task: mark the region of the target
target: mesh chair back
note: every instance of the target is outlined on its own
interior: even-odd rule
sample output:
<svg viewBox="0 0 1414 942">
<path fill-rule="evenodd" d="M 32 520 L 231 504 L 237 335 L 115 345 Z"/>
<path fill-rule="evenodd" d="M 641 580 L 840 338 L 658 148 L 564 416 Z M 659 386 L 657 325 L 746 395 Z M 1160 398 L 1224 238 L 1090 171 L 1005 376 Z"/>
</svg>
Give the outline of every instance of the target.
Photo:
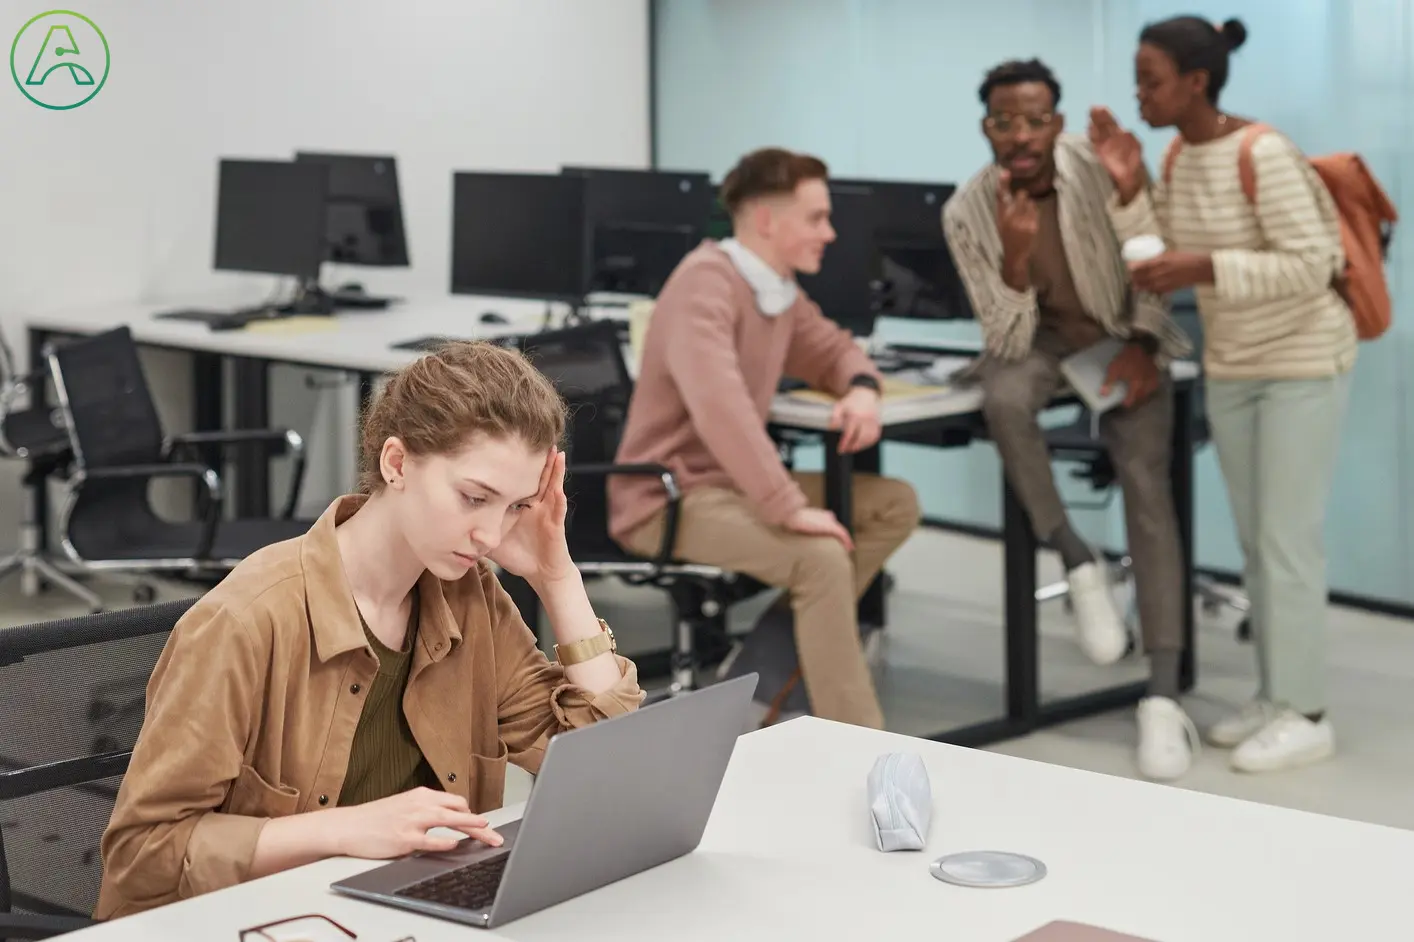
<svg viewBox="0 0 1414 942">
<path fill-rule="evenodd" d="M 163 430 L 129 329 L 122 328 L 55 346 L 49 356 L 49 369 L 57 389 L 74 459 L 81 470 L 155 464 L 162 461 Z M 138 543 L 148 538 L 157 520 L 148 498 L 149 478 L 132 477 L 85 481 L 67 519 L 67 537 L 83 558 L 103 558 L 114 545 Z"/>
<path fill-rule="evenodd" d="M 58 388 L 75 449 L 83 468 L 94 468 L 157 463 L 162 458 L 163 430 L 129 328 L 121 327 L 105 333 L 56 346 L 50 357 L 51 372 Z"/>
<path fill-rule="evenodd" d="M 612 321 L 595 321 L 579 326 L 526 336 L 520 341 L 523 352 L 553 383 L 571 407 L 565 449 L 567 466 L 614 463 L 633 387 L 624 356 L 622 326 Z M 569 504 L 567 532 L 571 553 L 580 561 L 622 557 L 622 550 L 609 538 L 606 480 L 602 475 L 577 475 L 567 474 L 566 493 Z"/>
<path fill-rule="evenodd" d="M 111 759 L 106 764 L 89 760 L 101 754 L 131 752 L 142 724 L 147 683 L 173 627 L 195 600 L 181 600 L 115 612 L 0 629 L 0 912 L 6 908 L 5 872 L 8 868 L 10 904 L 16 912 L 89 916 L 96 902 L 101 876 L 99 842 L 112 812 L 121 778 Z M 23 771 L 67 760 L 65 777 Z"/>
</svg>

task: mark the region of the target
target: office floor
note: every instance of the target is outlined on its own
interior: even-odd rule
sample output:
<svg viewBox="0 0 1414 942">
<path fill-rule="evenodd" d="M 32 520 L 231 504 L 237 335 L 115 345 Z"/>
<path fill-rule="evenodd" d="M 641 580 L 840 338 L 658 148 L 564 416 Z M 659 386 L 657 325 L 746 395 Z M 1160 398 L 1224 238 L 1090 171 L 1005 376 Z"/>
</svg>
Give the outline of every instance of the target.
<svg viewBox="0 0 1414 942">
<path fill-rule="evenodd" d="M 1330 614 L 1330 705 L 1338 736 L 1339 757 L 1325 765 L 1267 776 L 1242 776 L 1227 770 L 1225 752 L 1205 746 L 1192 772 L 1179 787 L 1401 827 L 1414 827 L 1414 807 L 1407 801 L 1407 784 L 1414 772 L 1414 704 L 1407 692 L 1414 680 L 1414 623 L 1334 608 Z M 890 623 L 875 671 L 891 729 L 910 734 L 925 734 L 998 715 L 1002 711 L 1001 557 L 999 544 L 935 531 L 919 531 L 890 565 L 898 583 L 890 599 Z M 1135 739 L 1132 709 L 1076 722 L 992 747 L 1007 754 L 1115 775 L 1134 776 L 1131 754 Z M 1235 614 L 1199 618 L 1200 683 L 1187 702 L 1196 721 L 1203 726 L 1249 695 L 1252 688 L 1252 648 L 1234 639 Z M 1072 642 L 1070 621 L 1060 601 L 1042 606 L 1042 678 L 1047 696 L 1067 695 L 1144 676 L 1144 665 L 1133 659 L 1109 669 L 1092 667 Z M 660 593 L 605 583 L 591 589 L 602 614 L 612 622 L 627 652 L 666 645 L 669 630 L 667 601 Z M 0 626 L 77 613 L 79 608 L 55 592 L 31 600 L 20 595 L 15 577 L 0 583 Z M 119 583 L 96 585 L 116 606 L 129 604 L 130 587 Z M 508 784 L 507 802 L 521 799 L 528 780 L 516 775 Z M 1042 565 L 1043 582 L 1060 572 L 1049 558 Z M 750 624 L 752 611 L 733 613 L 736 625 Z M 172 585 L 162 595 L 178 597 L 191 590 Z"/>
</svg>

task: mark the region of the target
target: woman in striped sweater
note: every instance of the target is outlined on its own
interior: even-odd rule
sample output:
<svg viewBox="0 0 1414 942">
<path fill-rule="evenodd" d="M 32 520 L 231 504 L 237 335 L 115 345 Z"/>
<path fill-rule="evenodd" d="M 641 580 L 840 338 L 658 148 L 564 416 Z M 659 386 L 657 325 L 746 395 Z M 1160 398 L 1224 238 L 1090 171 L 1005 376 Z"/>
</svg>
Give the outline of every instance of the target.
<svg viewBox="0 0 1414 942">
<path fill-rule="evenodd" d="M 1117 186 L 1111 214 L 1119 238 L 1160 234 L 1168 251 L 1131 267 L 1135 287 L 1161 294 L 1192 286 L 1203 319 L 1209 421 L 1241 543 L 1259 662 L 1259 691 L 1254 703 L 1213 727 L 1208 736 L 1215 745 L 1233 748 L 1232 767 L 1253 772 L 1288 768 L 1324 759 L 1335 750 L 1323 690 L 1326 595 L 1324 520 L 1358 340 L 1349 310 L 1331 284 L 1345 262 L 1333 199 L 1298 148 L 1279 133 L 1260 133 L 1249 147 L 1257 188 L 1250 204 L 1239 178 L 1240 130 L 1251 122 L 1221 112 L 1217 100 L 1227 77 L 1229 54 L 1243 43 L 1247 31 L 1236 19 L 1218 26 L 1196 17 L 1178 17 L 1146 26 L 1136 58 L 1137 94 L 1143 120 L 1152 127 L 1175 127 L 1182 142 L 1170 166 L 1153 181 L 1145 171 L 1139 141 L 1102 108 L 1092 112 L 1091 141 Z"/>
</svg>

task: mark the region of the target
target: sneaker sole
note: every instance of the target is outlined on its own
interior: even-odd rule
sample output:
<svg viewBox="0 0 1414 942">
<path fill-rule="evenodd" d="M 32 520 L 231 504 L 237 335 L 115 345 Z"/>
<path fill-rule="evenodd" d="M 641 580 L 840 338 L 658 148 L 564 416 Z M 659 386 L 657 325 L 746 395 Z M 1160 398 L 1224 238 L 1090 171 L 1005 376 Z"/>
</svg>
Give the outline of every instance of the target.
<svg viewBox="0 0 1414 942">
<path fill-rule="evenodd" d="M 1334 742 L 1329 742 L 1283 757 L 1280 761 L 1252 764 L 1240 764 L 1235 755 L 1230 764 L 1235 771 L 1252 774 L 1256 774 L 1290 770 L 1314 764 L 1331 758 L 1335 752 Z"/>
<path fill-rule="evenodd" d="M 1260 724 L 1237 736 L 1229 736 L 1219 735 L 1211 730 L 1205 737 L 1205 741 L 1212 746 L 1223 749 L 1234 749 L 1240 745 L 1263 728 Z"/>
</svg>

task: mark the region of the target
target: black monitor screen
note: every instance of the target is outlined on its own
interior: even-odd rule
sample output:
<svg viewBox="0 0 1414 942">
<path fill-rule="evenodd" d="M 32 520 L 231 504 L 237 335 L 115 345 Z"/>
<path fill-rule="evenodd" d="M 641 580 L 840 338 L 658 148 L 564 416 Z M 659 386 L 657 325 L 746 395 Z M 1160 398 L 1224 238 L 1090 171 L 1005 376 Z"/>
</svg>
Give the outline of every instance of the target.
<svg viewBox="0 0 1414 942">
<path fill-rule="evenodd" d="M 325 205 L 330 170 L 322 164 L 277 161 L 222 159 L 219 166 L 214 268 L 218 270 L 265 273 L 317 279 L 324 255 Z"/>
<path fill-rule="evenodd" d="M 934 239 L 898 238 L 880 232 L 876 242 L 878 252 L 876 276 L 878 297 L 879 316 L 946 320 L 972 318 L 972 310 L 946 241 L 940 236 Z"/>
<path fill-rule="evenodd" d="M 496 295 L 577 302 L 582 299 L 583 222 L 584 182 L 580 177 L 566 175 L 461 172 L 454 174 L 451 267 L 451 293 Z"/>
<path fill-rule="evenodd" d="M 395 158 L 387 156 L 299 152 L 296 157 L 297 162 L 313 162 L 327 165 L 330 171 L 328 204 L 326 220 L 327 259 L 333 262 L 365 266 L 407 266 L 409 262 Z"/>
<path fill-rule="evenodd" d="M 942 229 L 942 208 L 957 188 L 949 184 L 854 180 L 832 180 L 832 192 L 837 189 L 867 188 L 871 195 L 872 208 L 870 230 L 874 261 L 870 272 L 877 316 L 931 319 L 968 319 L 974 315 Z"/>
<path fill-rule="evenodd" d="M 704 238 L 715 199 L 707 173 L 568 167 L 562 172 L 585 179 L 586 293 L 609 292 L 655 296 L 679 262 Z"/>
<path fill-rule="evenodd" d="M 833 182 L 830 187 L 831 203 L 831 222 L 836 234 L 835 240 L 826 248 L 818 274 L 798 276 L 802 288 L 820 307 L 824 315 L 858 336 L 869 336 L 873 333 L 876 317 L 876 300 L 873 289 L 878 267 L 873 235 L 875 210 L 872 189 L 866 185 Z"/>
</svg>

